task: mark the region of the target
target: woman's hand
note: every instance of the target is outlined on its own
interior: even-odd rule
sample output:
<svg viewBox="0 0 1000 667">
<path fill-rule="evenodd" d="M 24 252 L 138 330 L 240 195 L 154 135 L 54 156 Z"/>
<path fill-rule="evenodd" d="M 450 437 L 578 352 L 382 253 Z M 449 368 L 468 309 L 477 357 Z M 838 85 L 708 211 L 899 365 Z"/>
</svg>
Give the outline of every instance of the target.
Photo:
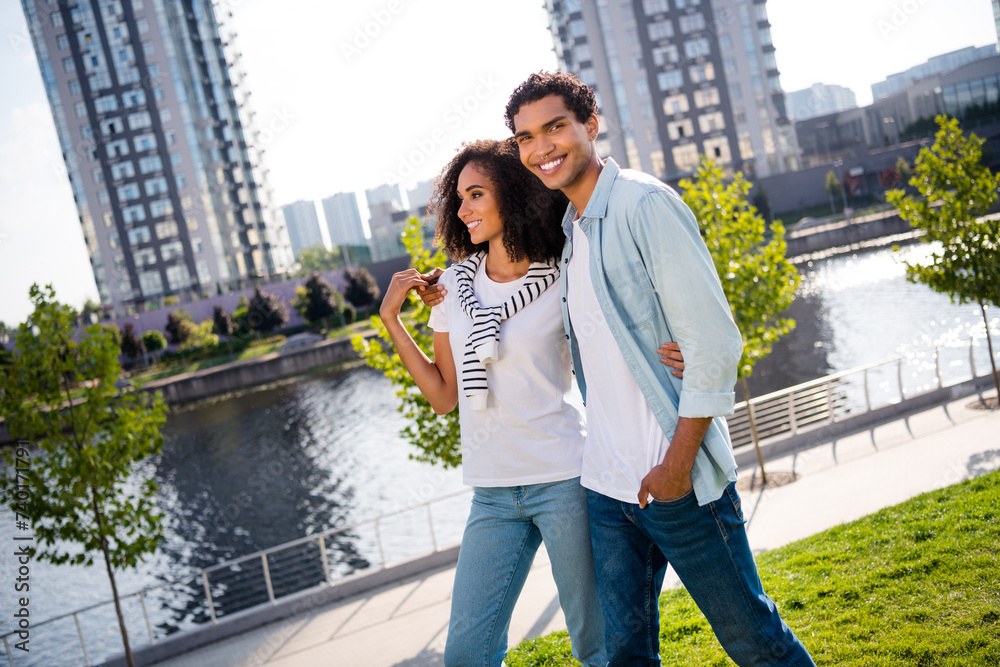
<svg viewBox="0 0 1000 667">
<path fill-rule="evenodd" d="M 660 362 L 676 370 L 671 371 L 673 375 L 679 378 L 683 378 L 684 362 L 678 344 L 674 342 L 669 342 L 662 345 L 657 351 L 661 356 Z"/>
<path fill-rule="evenodd" d="M 428 284 L 422 275 L 414 269 L 408 269 L 394 274 L 384 297 L 380 310 L 380 315 L 384 321 L 398 316 L 409 291 Z"/>
<path fill-rule="evenodd" d="M 437 284 L 438 279 L 445 272 L 439 268 L 435 268 L 430 272 L 421 276 L 426 283 L 425 285 L 417 287 L 417 293 L 425 305 L 430 306 L 434 306 L 442 303 L 448 291 L 441 285 Z"/>
</svg>

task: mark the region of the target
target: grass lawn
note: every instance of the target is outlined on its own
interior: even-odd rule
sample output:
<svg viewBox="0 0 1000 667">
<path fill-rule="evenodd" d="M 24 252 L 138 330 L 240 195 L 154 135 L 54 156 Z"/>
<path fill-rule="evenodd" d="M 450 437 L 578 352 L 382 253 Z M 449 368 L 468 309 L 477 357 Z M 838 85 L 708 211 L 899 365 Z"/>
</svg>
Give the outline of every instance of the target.
<svg viewBox="0 0 1000 667">
<path fill-rule="evenodd" d="M 1000 666 L 1000 473 L 993 473 L 914 499 L 759 556 L 757 562 L 765 588 L 778 605 L 783 617 L 811 652 L 817 664 L 842 667 Z M 734 664 L 726 657 L 705 620 L 685 590 L 669 590 L 660 597 L 661 628 L 660 651 L 664 665 L 701 667 Z M 509 667 L 575 665 L 565 631 L 520 643 L 506 657 Z"/>
</svg>

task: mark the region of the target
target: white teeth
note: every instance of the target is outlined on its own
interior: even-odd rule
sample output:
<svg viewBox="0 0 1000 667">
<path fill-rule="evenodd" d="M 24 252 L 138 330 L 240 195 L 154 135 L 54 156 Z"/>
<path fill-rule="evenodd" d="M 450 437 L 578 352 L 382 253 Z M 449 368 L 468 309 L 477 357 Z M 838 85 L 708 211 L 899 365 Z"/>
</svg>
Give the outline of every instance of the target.
<svg viewBox="0 0 1000 667">
<path fill-rule="evenodd" d="M 548 162 L 540 164 L 539 167 L 544 171 L 548 171 L 554 169 L 560 165 L 564 158 L 558 158 Z"/>
<path fill-rule="evenodd" d="M 475 228 L 478 227 L 481 222 L 481 220 L 477 220 L 466 224 L 467 225 L 467 229 L 470 231 Z"/>
</svg>

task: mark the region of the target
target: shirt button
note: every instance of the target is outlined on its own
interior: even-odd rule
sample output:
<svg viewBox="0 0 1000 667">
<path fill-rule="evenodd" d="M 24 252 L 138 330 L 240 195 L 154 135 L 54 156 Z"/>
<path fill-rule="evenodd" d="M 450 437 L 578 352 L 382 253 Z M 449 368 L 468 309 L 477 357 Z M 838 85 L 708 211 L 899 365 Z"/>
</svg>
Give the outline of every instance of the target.
<svg viewBox="0 0 1000 667">
<path fill-rule="evenodd" d="M 563 296 L 562 300 L 565 304 L 566 301 L 566 298 L 564 297 Z"/>
<path fill-rule="evenodd" d="M 567 264 L 568 264 L 569 260 L 568 258 L 566 259 L 564 259 L 564 263 Z"/>
<path fill-rule="evenodd" d="M 565 337 L 568 341 L 570 337 L 571 336 L 567 335 Z"/>
</svg>

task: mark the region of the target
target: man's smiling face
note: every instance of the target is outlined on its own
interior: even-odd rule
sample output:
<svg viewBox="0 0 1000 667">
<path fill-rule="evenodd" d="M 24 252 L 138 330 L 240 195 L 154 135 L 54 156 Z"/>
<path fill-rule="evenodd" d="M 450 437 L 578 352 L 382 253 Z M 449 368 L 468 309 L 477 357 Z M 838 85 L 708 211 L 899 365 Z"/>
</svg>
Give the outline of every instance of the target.
<svg viewBox="0 0 1000 667">
<path fill-rule="evenodd" d="M 549 188 L 564 190 L 577 184 L 591 166 L 595 158 L 593 141 L 598 133 L 598 120 L 595 114 L 581 123 L 567 107 L 561 96 L 553 94 L 536 101 L 524 104 L 514 116 L 515 140 L 519 148 L 521 162 Z"/>
</svg>

